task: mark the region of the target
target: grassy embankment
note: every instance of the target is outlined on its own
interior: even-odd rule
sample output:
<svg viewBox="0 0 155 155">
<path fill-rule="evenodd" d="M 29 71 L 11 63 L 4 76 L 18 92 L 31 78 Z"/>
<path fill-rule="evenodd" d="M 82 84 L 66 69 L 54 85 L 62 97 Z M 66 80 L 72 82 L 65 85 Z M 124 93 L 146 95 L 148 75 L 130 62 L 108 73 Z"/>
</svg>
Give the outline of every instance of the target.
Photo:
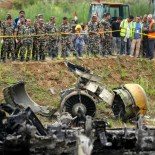
<svg viewBox="0 0 155 155">
<path fill-rule="evenodd" d="M 60 91 L 71 87 L 75 86 L 76 80 L 77 80 L 75 76 L 67 70 L 63 62 L 60 59 L 59 61 L 47 62 L 42 62 L 44 63 L 39 62 L 21 63 L 17 62 L 13 63 L 10 62 L 5 64 L 0 64 L 0 83 L 2 80 L 3 85 L 0 85 L 0 90 L 6 86 L 16 82 L 23 79 L 26 83 L 26 88 L 33 100 L 42 105 L 47 105 L 59 108 L 59 95 Z M 143 59 L 134 59 L 127 57 L 121 57 L 123 56 L 115 58 L 97 59 L 85 59 L 82 61 L 72 59 L 73 62 L 87 67 L 94 71 L 95 74 L 101 75 L 102 79 L 102 83 L 106 85 L 110 88 L 112 88 L 122 84 L 129 83 L 137 83 L 141 85 L 145 90 L 149 100 L 147 114 L 154 118 L 155 114 L 155 108 L 153 108 L 155 105 L 155 61 L 151 61 Z M 98 113 L 102 116 L 110 116 L 110 109 L 106 108 L 105 104 L 98 104 Z M 50 91 L 50 88 L 54 89 L 56 94 L 52 94 Z M 0 94 L 0 99 L 3 100 L 2 94 Z"/>
<path fill-rule="evenodd" d="M 0 91 L 5 86 L 12 83 L 22 80 L 26 81 L 26 87 L 30 95 L 37 103 L 50 106 L 59 107 L 59 92 L 62 90 L 75 85 L 76 79 L 73 74 L 68 72 L 62 62 L 55 62 L 51 63 L 33 63 L 25 64 L 27 63 L 4 64 L 0 64 L 0 80 L 6 83 L 0 86 Z M 104 78 L 102 82 L 112 88 L 118 85 L 126 83 L 139 83 L 145 90 L 148 96 L 149 102 L 147 115 L 155 116 L 155 111 L 153 107 L 155 106 L 155 69 L 155 62 L 142 59 L 137 60 L 121 57 L 117 59 L 113 59 L 99 60 L 84 60 L 82 63 L 91 69 L 95 71 L 95 73 L 100 75 Z M 73 18 L 74 11 L 76 10 L 79 18 L 79 22 L 87 22 L 89 5 L 88 3 L 84 3 L 71 5 L 70 3 L 50 3 L 36 2 L 31 5 L 27 5 L 21 6 L 15 9 L 7 10 L 1 9 L 1 19 L 5 19 L 6 12 L 10 12 L 14 18 L 19 14 L 17 10 L 24 9 L 26 12 L 26 16 L 34 19 L 36 14 L 40 13 L 44 14 L 44 18 L 47 22 L 50 16 L 56 16 L 58 25 L 60 23 L 63 16 L 68 16 L 70 20 Z M 133 6 L 131 3 L 131 13 L 135 15 L 142 15 L 146 13 L 152 13 L 152 8 L 148 8 L 145 0 L 145 2 L 138 4 L 137 3 Z M 103 104 L 99 104 L 98 108 L 100 112 L 106 112 L 107 110 Z M 49 89 L 51 88 L 53 86 L 56 91 L 56 95 L 52 95 Z M 78 61 L 74 60 L 75 63 L 82 64 Z M 0 99 L 4 99 L 1 93 L 0 95 Z"/>
</svg>

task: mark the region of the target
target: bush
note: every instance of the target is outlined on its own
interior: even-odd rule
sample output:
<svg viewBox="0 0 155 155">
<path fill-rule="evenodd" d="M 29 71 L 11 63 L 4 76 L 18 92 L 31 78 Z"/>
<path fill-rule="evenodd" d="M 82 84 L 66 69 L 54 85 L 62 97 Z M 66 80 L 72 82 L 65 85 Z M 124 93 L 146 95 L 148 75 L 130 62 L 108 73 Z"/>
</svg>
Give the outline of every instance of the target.
<svg viewBox="0 0 155 155">
<path fill-rule="evenodd" d="M 145 14 L 149 14 L 153 13 L 153 5 L 152 5 L 149 7 L 148 3 L 144 0 L 142 0 L 141 3 L 135 3 L 134 5 L 130 4 L 130 11 L 132 15 L 137 16 L 137 15 L 141 16 Z"/>
<path fill-rule="evenodd" d="M 35 0 L 23 0 L 25 1 L 18 0 L 14 0 L 13 2 L 13 6 L 15 10 L 16 8 L 18 10 L 24 8 L 25 7 L 29 7 L 27 6 L 32 5 L 37 1 Z"/>
<path fill-rule="evenodd" d="M 78 15 L 79 22 L 86 22 L 88 20 L 89 4 L 82 3 L 81 5 L 72 5 L 69 3 L 62 3 L 60 6 L 60 2 L 58 5 L 56 5 L 52 3 L 47 3 L 49 4 L 42 2 L 38 2 L 28 7 L 22 8 L 24 9 L 26 13 L 26 17 L 33 19 L 34 19 L 36 15 L 40 13 L 44 15 L 44 20 L 47 21 L 48 21 L 51 16 L 55 16 L 56 18 L 57 23 L 60 24 L 62 22 L 62 18 L 65 16 L 67 16 L 71 21 L 74 17 L 74 12 L 76 11 Z"/>
<path fill-rule="evenodd" d="M 58 26 L 62 21 L 63 16 L 67 16 L 71 21 L 74 17 L 74 12 L 76 11 L 77 13 L 79 22 L 84 22 L 84 23 L 88 22 L 89 6 L 89 0 L 84 0 L 86 1 L 80 0 L 23 0 L 25 1 L 18 0 L 14 0 L 13 5 L 14 3 L 14 9 L 8 11 L 8 10 L 0 9 L 1 17 L 4 21 L 7 12 L 9 12 L 11 13 L 13 18 L 14 18 L 19 15 L 17 10 L 21 10 L 21 9 L 25 10 L 27 19 L 28 18 L 32 18 L 30 19 L 34 20 L 36 15 L 40 13 L 44 15 L 45 22 L 46 21 L 48 21 L 51 16 L 55 16 L 57 21 Z M 138 15 L 142 15 L 150 13 L 153 13 L 153 6 L 151 6 L 151 9 L 148 5 L 148 1 L 146 0 L 140 0 L 140 2 L 138 3 L 132 3 L 134 2 L 130 1 L 130 11 L 134 16 Z M 123 1 L 127 2 L 127 0 L 123 0 Z M 75 3 L 72 2 L 74 1 Z"/>
</svg>

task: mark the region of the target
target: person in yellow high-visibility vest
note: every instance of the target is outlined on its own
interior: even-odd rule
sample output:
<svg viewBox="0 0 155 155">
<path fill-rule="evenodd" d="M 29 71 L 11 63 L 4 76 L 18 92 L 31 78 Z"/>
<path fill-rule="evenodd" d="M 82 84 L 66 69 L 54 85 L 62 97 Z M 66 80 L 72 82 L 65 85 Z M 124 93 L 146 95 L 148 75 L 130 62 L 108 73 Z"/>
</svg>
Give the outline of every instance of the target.
<svg viewBox="0 0 155 155">
<path fill-rule="evenodd" d="M 132 36 L 132 26 L 133 22 L 132 22 L 134 18 L 134 16 L 130 15 L 128 18 L 123 20 L 120 25 L 120 29 L 121 43 L 121 54 L 123 55 L 128 54 L 126 55 L 130 55 L 130 40 Z"/>
<path fill-rule="evenodd" d="M 132 33 L 132 37 L 131 48 L 131 52 L 130 57 L 134 57 L 134 55 L 137 59 L 139 56 L 140 47 L 141 43 L 142 37 L 143 24 L 140 23 L 140 16 L 137 16 L 136 18 L 136 22 L 133 22 Z M 135 51 L 135 47 L 136 47 L 136 51 Z M 134 50 L 135 52 L 134 54 Z"/>
</svg>

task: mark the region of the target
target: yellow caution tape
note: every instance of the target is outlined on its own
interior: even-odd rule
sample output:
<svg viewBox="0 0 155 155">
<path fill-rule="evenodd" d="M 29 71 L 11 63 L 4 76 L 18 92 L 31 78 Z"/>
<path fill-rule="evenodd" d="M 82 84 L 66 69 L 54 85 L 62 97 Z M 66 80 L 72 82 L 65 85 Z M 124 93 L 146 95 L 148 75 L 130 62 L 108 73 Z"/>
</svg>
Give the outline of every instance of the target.
<svg viewBox="0 0 155 155">
<path fill-rule="evenodd" d="M 24 35 L 10 36 L 0 36 L 0 38 L 23 38 L 38 37 L 43 37 L 46 36 L 44 37 L 53 36 L 63 35 L 78 34 L 88 34 L 86 35 L 90 34 L 88 32 L 76 33 L 60 33 L 56 32 L 58 33 L 47 34 L 43 34 L 33 35 Z M 114 31 L 110 31 L 98 32 L 98 34 L 101 34 L 115 32 L 119 32 L 122 30 L 116 30 Z M 150 35 L 143 33 L 137 33 L 145 36 L 152 36 L 154 35 Z"/>
</svg>

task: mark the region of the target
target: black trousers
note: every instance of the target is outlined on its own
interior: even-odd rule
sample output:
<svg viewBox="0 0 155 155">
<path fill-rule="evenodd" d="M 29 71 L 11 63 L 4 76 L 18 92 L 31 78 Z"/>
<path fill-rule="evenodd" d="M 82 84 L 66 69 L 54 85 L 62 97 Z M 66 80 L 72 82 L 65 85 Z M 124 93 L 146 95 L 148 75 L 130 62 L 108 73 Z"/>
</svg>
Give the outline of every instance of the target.
<svg viewBox="0 0 155 155">
<path fill-rule="evenodd" d="M 148 57 L 149 59 L 153 59 L 154 57 L 154 53 L 155 43 L 155 39 L 148 39 L 149 50 L 148 51 Z"/>
</svg>

